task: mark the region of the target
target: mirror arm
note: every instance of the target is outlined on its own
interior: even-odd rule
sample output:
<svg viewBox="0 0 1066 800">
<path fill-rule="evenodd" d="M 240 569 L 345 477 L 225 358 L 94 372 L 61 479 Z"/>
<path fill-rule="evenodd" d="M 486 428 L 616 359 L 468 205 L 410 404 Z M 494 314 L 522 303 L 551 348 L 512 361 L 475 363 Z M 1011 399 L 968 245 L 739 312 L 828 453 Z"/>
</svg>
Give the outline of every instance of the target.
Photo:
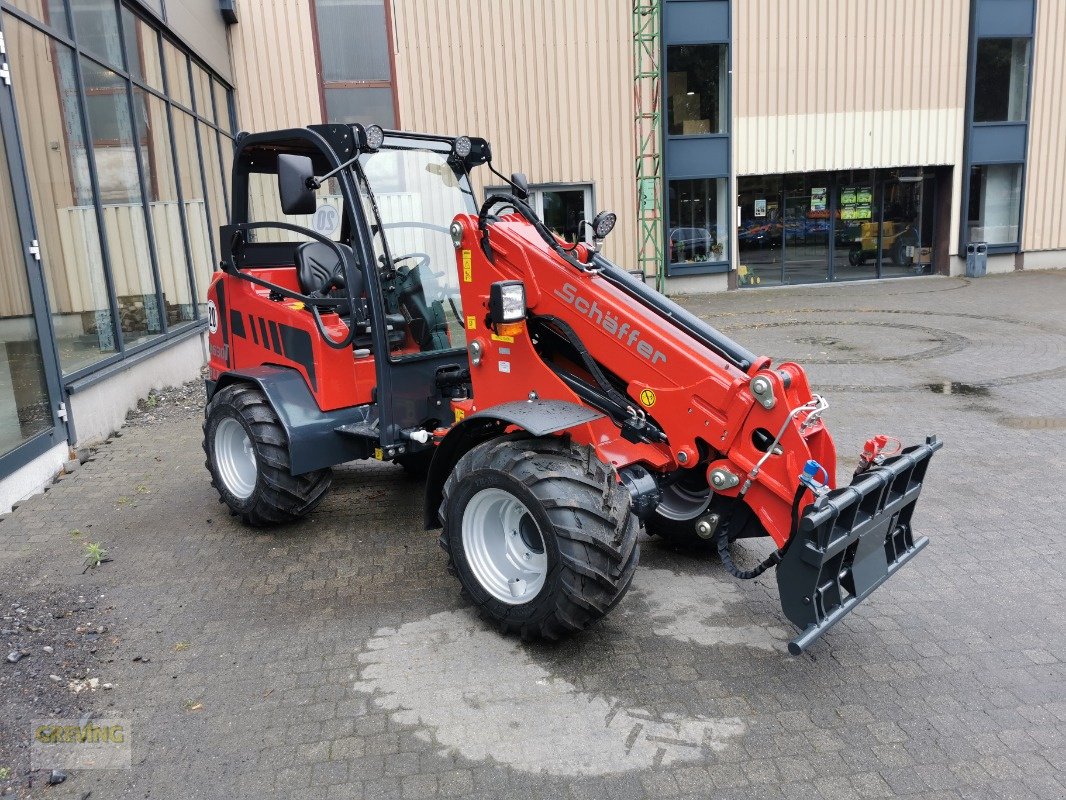
<svg viewBox="0 0 1066 800">
<path fill-rule="evenodd" d="M 523 200 L 528 199 L 528 193 L 516 184 L 510 179 L 506 177 L 493 166 L 491 159 L 486 162 L 486 164 L 491 172 L 502 180 L 509 186 L 510 186 L 516 196 Z"/>
<path fill-rule="evenodd" d="M 356 156 L 327 173 L 321 176 L 312 176 L 307 179 L 307 188 L 317 190 L 327 180 L 350 166 L 356 162 L 360 156 L 358 153 Z"/>
</svg>

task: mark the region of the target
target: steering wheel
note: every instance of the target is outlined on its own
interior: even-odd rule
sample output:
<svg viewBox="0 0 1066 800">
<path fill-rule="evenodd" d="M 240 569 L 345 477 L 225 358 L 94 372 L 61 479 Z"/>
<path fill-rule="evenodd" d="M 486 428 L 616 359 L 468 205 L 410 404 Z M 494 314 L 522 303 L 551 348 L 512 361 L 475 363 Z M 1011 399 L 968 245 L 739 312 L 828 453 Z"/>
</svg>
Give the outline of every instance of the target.
<svg viewBox="0 0 1066 800">
<path fill-rule="evenodd" d="M 431 258 L 428 254 L 421 252 L 413 252 L 397 257 L 393 258 L 393 265 L 397 264 L 402 261 L 413 259 L 419 259 L 418 263 L 409 268 L 411 271 L 425 267 L 431 262 Z M 432 273 L 438 276 L 437 273 Z M 426 270 L 431 272 L 433 270 Z"/>
</svg>

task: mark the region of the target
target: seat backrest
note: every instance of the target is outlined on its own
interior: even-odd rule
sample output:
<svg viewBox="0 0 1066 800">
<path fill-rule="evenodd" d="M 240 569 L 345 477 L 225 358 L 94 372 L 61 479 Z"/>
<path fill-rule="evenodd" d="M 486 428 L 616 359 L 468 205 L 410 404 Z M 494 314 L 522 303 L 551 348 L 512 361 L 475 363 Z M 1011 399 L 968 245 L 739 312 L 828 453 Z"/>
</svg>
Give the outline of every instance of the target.
<svg viewBox="0 0 1066 800">
<path fill-rule="evenodd" d="M 339 271 L 341 284 L 343 286 L 344 276 L 338 255 L 332 247 L 321 242 L 313 241 L 301 244 L 295 251 L 295 261 L 298 283 L 303 294 L 321 293 L 332 276 Z M 356 267 L 353 277 L 357 284 L 351 287 L 353 297 L 359 297 L 362 293 L 364 280 L 361 270 Z M 338 246 L 349 259 L 354 259 L 354 254 L 347 245 L 339 244 Z"/>
</svg>

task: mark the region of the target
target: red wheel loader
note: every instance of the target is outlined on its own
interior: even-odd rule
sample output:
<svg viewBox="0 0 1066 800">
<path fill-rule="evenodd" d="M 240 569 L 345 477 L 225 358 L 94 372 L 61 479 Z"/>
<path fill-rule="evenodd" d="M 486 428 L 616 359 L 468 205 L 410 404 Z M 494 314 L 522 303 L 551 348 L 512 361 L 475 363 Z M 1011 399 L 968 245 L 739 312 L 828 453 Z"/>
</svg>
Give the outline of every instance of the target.
<svg viewBox="0 0 1066 800">
<path fill-rule="evenodd" d="M 457 579 L 483 614 L 504 632 L 550 639 L 587 628 L 625 595 L 637 566 L 640 529 L 677 543 L 717 549 L 730 573 L 747 579 L 775 566 L 784 614 L 800 629 L 789 650 L 798 654 L 928 544 L 912 531 L 911 519 L 931 456 L 940 445 L 935 437 L 889 455 L 884 437 L 870 439 L 850 485 L 836 486 L 836 449 L 822 417 L 828 403 L 812 391 L 802 367 L 755 355 L 604 258 L 598 248 L 616 219 L 607 212 L 584 224 L 588 243 L 568 244 L 551 233 L 528 205 L 525 177 L 498 173 L 485 139 L 416 134 L 358 125 L 317 125 L 238 137 L 232 179 L 232 223 L 220 228 L 222 260 L 208 293 L 210 356 L 204 446 L 213 484 L 234 514 L 253 527 L 288 522 L 308 515 L 329 491 L 332 465 L 368 458 L 393 461 L 425 477 L 425 525 L 437 530 Z M 740 570 L 730 556 L 735 540 L 769 536 L 773 553 L 755 569 Z M 482 164 L 510 188 L 477 202 L 468 174 Z"/>
</svg>

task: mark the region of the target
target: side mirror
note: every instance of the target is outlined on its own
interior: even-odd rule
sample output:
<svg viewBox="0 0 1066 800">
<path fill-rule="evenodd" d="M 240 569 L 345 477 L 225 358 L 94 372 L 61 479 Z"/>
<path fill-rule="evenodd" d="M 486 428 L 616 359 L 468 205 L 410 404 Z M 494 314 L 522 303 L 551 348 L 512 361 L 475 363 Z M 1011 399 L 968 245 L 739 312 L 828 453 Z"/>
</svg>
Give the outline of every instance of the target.
<svg viewBox="0 0 1066 800">
<path fill-rule="evenodd" d="M 311 158 L 302 155 L 280 154 L 277 161 L 279 193 L 282 212 L 287 215 L 302 215 L 313 214 L 316 210 L 316 199 L 315 190 L 311 188 L 315 177 Z"/>
<path fill-rule="evenodd" d="M 529 199 L 529 189 L 528 180 L 525 174 L 521 173 L 511 173 L 510 182 L 512 186 L 515 196 L 524 201 Z"/>
</svg>

